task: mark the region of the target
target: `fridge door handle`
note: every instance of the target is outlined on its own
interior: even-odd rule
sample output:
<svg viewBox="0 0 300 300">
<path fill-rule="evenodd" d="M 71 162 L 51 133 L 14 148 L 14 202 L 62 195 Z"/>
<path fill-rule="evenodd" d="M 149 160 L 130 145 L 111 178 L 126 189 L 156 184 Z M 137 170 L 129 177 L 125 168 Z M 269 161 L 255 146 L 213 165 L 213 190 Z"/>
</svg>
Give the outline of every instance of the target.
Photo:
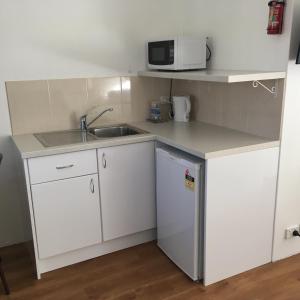
<svg viewBox="0 0 300 300">
<path fill-rule="evenodd" d="M 95 190 L 93 177 L 90 181 L 90 187 L 91 193 L 93 193 L 94 195 Z"/>
<path fill-rule="evenodd" d="M 102 156 L 102 164 L 103 168 L 106 168 L 107 166 L 106 158 L 105 157 L 105 153 L 103 153 Z"/>
</svg>

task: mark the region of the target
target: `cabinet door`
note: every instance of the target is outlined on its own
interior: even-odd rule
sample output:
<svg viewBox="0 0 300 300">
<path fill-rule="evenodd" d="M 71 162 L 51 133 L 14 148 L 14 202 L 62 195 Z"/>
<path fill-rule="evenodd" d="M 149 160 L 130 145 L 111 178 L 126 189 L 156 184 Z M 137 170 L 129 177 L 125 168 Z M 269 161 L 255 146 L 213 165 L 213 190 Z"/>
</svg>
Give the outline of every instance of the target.
<svg viewBox="0 0 300 300">
<path fill-rule="evenodd" d="M 98 179 L 98 175 L 90 175 L 80 177 L 40 184 L 32 185 L 32 195 L 39 256 L 40 259 L 45 258 L 77 249 L 96 244 L 101 242 L 101 232 L 100 209 Z"/>
<path fill-rule="evenodd" d="M 155 173 L 154 146 L 154 142 L 147 142 L 107 148 L 98 150 L 100 181 L 101 204 L 103 225 L 103 236 L 105 241 L 119 237 L 139 232 L 156 227 L 155 202 Z"/>
</svg>

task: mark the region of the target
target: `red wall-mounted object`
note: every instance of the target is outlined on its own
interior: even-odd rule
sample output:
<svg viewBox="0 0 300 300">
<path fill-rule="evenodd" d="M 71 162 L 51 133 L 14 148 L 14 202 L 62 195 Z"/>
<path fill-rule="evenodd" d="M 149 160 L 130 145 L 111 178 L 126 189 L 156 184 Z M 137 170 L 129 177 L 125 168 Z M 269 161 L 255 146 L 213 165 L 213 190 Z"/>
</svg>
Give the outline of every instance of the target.
<svg viewBox="0 0 300 300">
<path fill-rule="evenodd" d="M 268 3 L 269 9 L 270 7 L 269 16 L 268 28 L 267 30 L 268 34 L 280 34 L 282 33 L 283 21 L 284 14 L 285 4 L 284 0 L 278 0 L 276 1 L 271 1 Z"/>
</svg>

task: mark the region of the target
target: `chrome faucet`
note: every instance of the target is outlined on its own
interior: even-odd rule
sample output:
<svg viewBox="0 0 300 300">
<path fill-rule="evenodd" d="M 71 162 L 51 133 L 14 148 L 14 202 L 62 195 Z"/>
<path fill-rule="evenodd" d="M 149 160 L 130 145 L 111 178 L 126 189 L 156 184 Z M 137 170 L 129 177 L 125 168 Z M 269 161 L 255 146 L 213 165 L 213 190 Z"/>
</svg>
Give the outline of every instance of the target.
<svg viewBox="0 0 300 300">
<path fill-rule="evenodd" d="M 80 130 L 83 131 L 87 131 L 90 125 L 93 123 L 105 113 L 109 111 L 112 112 L 113 110 L 113 108 L 109 108 L 107 109 L 106 109 L 97 115 L 91 122 L 87 123 L 87 117 L 88 115 L 86 114 L 82 116 L 81 115 L 80 122 Z"/>
</svg>

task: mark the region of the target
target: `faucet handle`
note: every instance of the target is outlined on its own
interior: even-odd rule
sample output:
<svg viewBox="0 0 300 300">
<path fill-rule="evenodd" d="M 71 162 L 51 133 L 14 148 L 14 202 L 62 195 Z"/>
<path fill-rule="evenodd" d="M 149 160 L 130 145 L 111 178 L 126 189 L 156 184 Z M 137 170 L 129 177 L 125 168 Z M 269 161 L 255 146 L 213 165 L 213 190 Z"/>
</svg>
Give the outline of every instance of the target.
<svg viewBox="0 0 300 300">
<path fill-rule="evenodd" d="M 86 114 L 80 117 L 80 130 L 85 131 L 87 130 L 87 114 Z"/>
</svg>

